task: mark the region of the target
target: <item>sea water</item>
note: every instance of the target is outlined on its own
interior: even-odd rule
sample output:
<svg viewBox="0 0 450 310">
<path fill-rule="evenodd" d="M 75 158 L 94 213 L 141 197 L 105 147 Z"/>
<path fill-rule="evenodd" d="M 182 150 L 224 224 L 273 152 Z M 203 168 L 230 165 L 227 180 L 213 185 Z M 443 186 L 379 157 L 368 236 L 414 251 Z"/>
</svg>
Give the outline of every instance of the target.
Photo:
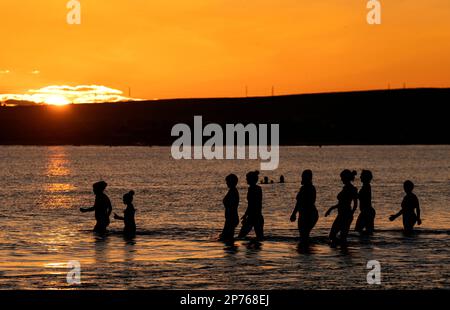
<svg viewBox="0 0 450 310">
<path fill-rule="evenodd" d="M 450 177 L 449 170 L 450 146 L 381 146 L 281 147 L 280 152 L 280 166 L 278 170 L 261 174 L 274 180 L 274 184 L 263 185 L 266 241 L 258 244 L 250 240 L 237 240 L 234 245 L 226 245 L 216 240 L 222 229 L 224 212 L 221 200 L 227 191 L 224 179 L 230 173 L 238 174 L 241 202 L 239 213 L 244 214 L 246 206 L 245 172 L 259 168 L 260 162 L 247 160 L 195 161 L 173 160 L 169 147 L 33 147 L 9 146 L 0 148 L 0 289 L 356 289 L 419 289 L 450 288 Z M 336 204 L 336 197 L 342 186 L 338 173 L 345 168 L 358 170 L 369 169 L 373 171 L 373 202 L 377 212 L 375 236 L 361 237 L 353 231 L 350 235 L 348 249 L 330 248 L 327 242 L 327 235 L 335 214 L 328 218 L 322 217 L 328 207 Z M 92 183 L 104 179 L 109 185 L 106 192 L 113 204 L 114 212 L 121 214 L 123 210 L 122 195 L 131 190 L 136 191 L 135 201 L 138 235 L 131 241 L 120 235 L 124 223 L 112 220 L 109 235 L 101 237 L 91 233 L 95 223 L 93 213 L 81 214 L 79 208 L 93 206 Z M 300 184 L 300 175 L 303 169 L 312 169 L 317 190 L 317 205 L 321 218 L 312 233 L 312 244 L 308 250 L 298 247 L 296 224 L 289 221 Z M 410 178 L 416 185 L 415 192 L 420 199 L 423 223 L 413 236 L 403 236 L 401 219 L 389 223 L 388 216 L 399 211 L 403 195 L 402 182 Z M 367 262 L 377 260 L 381 267 L 381 285 L 367 284 Z M 79 261 L 82 285 L 76 286 L 66 283 L 71 261 Z M 285 175 L 286 184 L 277 184 L 280 175 Z M 354 185 L 361 187 L 358 178 Z"/>
</svg>

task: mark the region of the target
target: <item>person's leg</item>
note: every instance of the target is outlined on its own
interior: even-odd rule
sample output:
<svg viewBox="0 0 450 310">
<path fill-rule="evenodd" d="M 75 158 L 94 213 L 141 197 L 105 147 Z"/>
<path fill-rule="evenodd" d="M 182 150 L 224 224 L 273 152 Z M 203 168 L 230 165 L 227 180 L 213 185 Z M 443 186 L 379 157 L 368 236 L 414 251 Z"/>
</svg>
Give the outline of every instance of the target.
<svg viewBox="0 0 450 310">
<path fill-rule="evenodd" d="M 136 226 L 131 225 L 129 226 L 125 226 L 124 229 L 124 236 L 127 237 L 131 238 L 135 236 L 136 234 Z"/>
<path fill-rule="evenodd" d="M 366 227 L 365 214 L 361 212 L 358 217 L 356 223 L 355 227 L 355 231 L 362 233 L 365 227 Z"/>
<path fill-rule="evenodd" d="M 238 238 L 244 238 L 249 234 L 253 227 L 253 224 L 251 220 L 249 219 L 247 219 L 242 226 L 240 232 L 238 236 Z"/>
<path fill-rule="evenodd" d="M 302 213 L 300 213 L 298 221 L 298 227 L 300 238 L 300 242 L 303 243 L 305 242 L 305 239 L 307 239 L 307 221 L 304 214 Z"/>
<path fill-rule="evenodd" d="M 369 234 L 373 234 L 374 230 L 374 223 L 376 214 L 375 210 L 371 210 L 367 217 L 367 222 L 366 227 L 367 231 Z"/>
<path fill-rule="evenodd" d="M 107 229 L 108 223 L 106 223 L 104 219 L 98 219 L 94 228 L 94 232 L 102 234 L 105 233 Z"/>
<path fill-rule="evenodd" d="M 337 235 L 340 229 L 341 224 L 340 223 L 340 216 L 338 215 L 334 221 L 330 230 L 329 237 L 329 238 L 333 245 L 334 244 L 337 242 Z"/>
<path fill-rule="evenodd" d="M 226 220 L 224 226 L 224 227 L 220 236 L 221 241 L 222 240 L 226 240 L 229 239 L 230 231 L 230 224 L 228 220 Z"/>
<path fill-rule="evenodd" d="M 299 223 L 300 239 L 302 243 L 308 242 L 309 240 L 310 234 L 312 230 L 317 222 L 318 218 L 318 216 L 317 212 L 314 212 L 310 213 L 301 213 L 299 219 Z"/>
<path fill-rule="evenodd" d="M 300 215 L 298 219 L 297 225 L 300 238 L 301 238 L 303 233 L 302 230 L 303 229 L 302 216 Z"/>
<path fill-rule="evenodd" d="M 349 231 L 351 227 L 351 224 L 353 220 L 353 216 L 349 215 L 347 217 L 342 220 L 342 225 L 340 231 L 340 241 L 342 244 L 346 244 L 347 242 L 347 238 Z"/>
<path fill-rule="evenodd" d="M 94 228 L 94 232 L 99 233 L 101 231 L 101 227 L 98 222 L 97 222 Z"/>
<path fill-rule="evenodd" d="M 315 209 L 311 215 L 309 230 L 308 235 L 312 233 L 311 232 L 316 225 L 319 220 L 319 212 L 316 210 Z"/>
<path fill-rule="evenodd" d="M 230 221 L 230 223 L 227 230 L 227 240 L 234 240 L 234 236 L 236 227 L 236 225 L 234 225 L 234 223 Z"/>
<path fill-rule="evenodd" d="M 257 220 L 254 226 L 257 239 L 262 240 L 264 239 L 264 219 L 261 215 Z"/>
<path fill-rule="evenodd" d="M 233 226 L 231 227 L 230 228 L 230 229 L 228 237 L 229 238 L 228 241 L 233 241 L 234 239 L 235 231 L 235 227 Z"/>
<path fill-rule="evenodd" d="M 227 223 L 225 222 L 224 226 L 221 233 L 219 237 L 220 240 L 223 240 L 225 236 L 227 227 Z"/>
<path fill-rule="evenodd" d="M 415 225 L 417 220 L 415 215 L 405 215 L 404 213 L 403 217 L 403 221 L 404 231 L 408 233 L 409 233 L 413 232 L 414 228 L 414 224 Z"/>
<path fill-rule="evenodd" d="M 308 239 L 305 241 L 309 242 L 311 232 L 317 223 L 319 218 L 319 215 L 317 210 L 314 210 L 310 215 L 308 221 L 307 229 L 305 237 Z"/>
</svg>

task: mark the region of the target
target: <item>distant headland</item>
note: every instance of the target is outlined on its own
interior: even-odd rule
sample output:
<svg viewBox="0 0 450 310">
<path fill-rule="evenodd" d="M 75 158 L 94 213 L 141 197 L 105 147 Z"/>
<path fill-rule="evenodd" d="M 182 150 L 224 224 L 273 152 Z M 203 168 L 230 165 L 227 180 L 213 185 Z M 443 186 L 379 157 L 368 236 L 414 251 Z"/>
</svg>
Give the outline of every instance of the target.
<svg viewBox="0 0 450 310">
<path fill-rule="evenodd" d="M 450 101 L 450 89 L 422 89 L 410 89 L 367 91 L 280 96 L 266 97 L 189 99 L 180 99 L 119 103 L 85 104 L 70 105 L 62 107 L 46 106 L 32 106 L 0 107 L 0 145 L 145 145 L 164 146 L 172 144 L 171 130 L 174 125 L 181 123 L 192 125 L 195 115 L 202 116 L 205 122 L 223 125 L 241 123 L 245 124 L 256 123 L 280 124 L 280 145 L 337 145 L 450 144 L 450 125 L 447 106 Z"/>
</svg>

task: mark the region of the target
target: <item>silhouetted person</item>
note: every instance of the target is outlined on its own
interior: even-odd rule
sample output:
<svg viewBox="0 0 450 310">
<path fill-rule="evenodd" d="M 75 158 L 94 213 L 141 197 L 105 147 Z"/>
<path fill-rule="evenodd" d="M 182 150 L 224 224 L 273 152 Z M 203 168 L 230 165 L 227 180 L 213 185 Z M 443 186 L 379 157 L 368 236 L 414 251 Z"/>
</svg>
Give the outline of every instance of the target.
<svg viewBox="0 0 450 310">
<path fill-rule="evenodd" d="M 126 209 L 124 211 L 124 215 L 123 217 L 116 214 L 114 214 L 114 219 L 118 220 L 122 220 L 124 223 L 124 235 L 130 237 L 134 237 L 136 234 L 136 228 L 135 217 L 136 209 L 135 209 L 133 204 L 133 200 L 135 193 L 134 191 L 130 191 L 130 192 L 124 195 L 123 198 L 123 202 L 126 206 Z"/>
<path fill-rule="evenodd" d="M 269 178 L 266 176 L 265 175 L 263 182 L 263 184 L 269 184 Z"/>
<path fill-rule="evenodd" d="M 373 178 L 372 172 L 368 170 L 363 170 L 360 177 L 362 184 L 363 184 L 358 194 L 359 204 L 360 213 L 356 222 L 355 229 L 357 231 L 360 233 L 364 233 L 371 234 L 374 232 L 374 223 L 376 212 L 372 205 L 372 197 L 371 182 Z"/>
<path fill-rule="evenodd" d="M 101 181 L 93 184 L 93 191 L 95 195 L 95 202 L 93 207 L 89 208 L 80 208 L 80 211 L 84 213 L 87 212 L 91 212 L 95 211 L 96 224 L 93 230 L 98 233 L 102 233 L 106 232 L 106 230 L 110 223 L 110 219 L 109 218 L 111 214 L 112 210 L 112 206 L 110 200 L 106 194 L 103 193 L 107 186 L 107 182 Z"/>
<path fill-rule="evenodd" d="M 225 209 L 225 222 L 223 230 L 220 239 L 224 241 L 233 241 L 234 239 L 235 228 L 239 225 L 239 217 L 238 213 L 239 199 L 239 193 L 236 187 L 238 183 L 238 178 L 235 174 L 231 174 L 226 177 L 226 183 L 229 189 L 228 193 L 226 195 L 223 200 L 223 204 Z"/>
<path fill-rule="evenodd" d="M 283 184 L 284 182 L 285 184 L 285 178 L 283 174 L 282 176 L 281 174 L 279 183 Z"/>
<path fill-rule="evenodd" d="M 239 238 L 243 238 L 247 236 L 250 231 L 254 228 L 258 240 L 264 240 L 264 219 L 262 213 L 262 191 L 261 187 L 257 185 L 259 178 L 259 174 L 258 170 L 253 172 L 249 172 L 246 176 L 247 182 L 249 186 L 247 195 L 248 207 L 242 219 L 242 226 L 241 230 L 239 234 Z"/>
<path fill-rule="evenodd" d="M 336 246 L 339 241 L 344 246 L 347 242 L 347 236 L 353 219 L 353 215 L 358 206 L 358 192 L 356 188 L 352 183 L 357 175 L 356 171 L 345 170 L 341 172 L 340 176 L 344 186 L 341 192 L 337 195 L 338 204 L 332 207 L 326 212 L 325 217 L 328 217 L 334 209 L 338 209 L 338 214 L 332 226 L 329 236 L 332 246 Z M 336 238 L 338 233 L 340 233 L 340 239 Z M 353 203 L 353 209 L 352 206 L 352 201 Z"/>
<path fill-rule="evenodd" d="M 403 216 L 403 221 L 404 231 L 409 233 L 413 231 L 415 224 L 421 225 L 422 223 L 421 217 L 420 206 L 419 201 L 417 197 L 413 192 L 414 187 L 414 183 L 410 181 L 404 181 L 404 190 L 406 194 L 402 202 L 401 207 L 402 209 L 396 214 L 389 217 L 390 221 L 393 221 L 401 215 Z"/>
<path fill-rule="evenodd" d="M 313 178 L 313 174 L 311 170 L 305 170 L 302 174 L 302 179 L 301 183 L 302 185 L 296 199 L 297 202 L 290 219 L 292 223 L 296 221 L 297 212 L 299 214 L 298 223 L 298 227 L 300 235 L 300 240 L 302 244 L 307 244 L 309 240 L 310 233 L 316 224 L 318 220 L 319 216 L 317 209 L 315 205 L 316 199 L 316 190 L 312 182 Z"/>
</svg>

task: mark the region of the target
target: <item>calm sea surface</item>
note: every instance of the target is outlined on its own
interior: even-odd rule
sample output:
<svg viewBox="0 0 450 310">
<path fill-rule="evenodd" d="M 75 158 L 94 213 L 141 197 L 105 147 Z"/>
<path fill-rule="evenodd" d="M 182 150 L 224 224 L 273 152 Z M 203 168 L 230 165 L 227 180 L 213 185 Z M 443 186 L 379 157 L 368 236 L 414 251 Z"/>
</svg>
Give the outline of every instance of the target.
<svg viewBox="0 0 450 310">
<path fill-rule="evenodd" d="M 233 248 L 216 241 L 223 224 L 222 198 L 226 193 L 224 177 L 232 172 L 240 176 L 241 215 L 246 207 L 245 172 L 259 168 L 259 161 L 176 161 L 171 158 L 170 148 L 118 147 L 0 147 L 0 289 L 73 289 L 66 281 L 67 263 L 74 260 L 81 263 L 81 288 L 90 289 L 378 289 L 415 289 L 450 288 L 450 146 L 428 146 L 362 147 L 282 147 L 279 170 L 265 174 L 276 181 L 282 173 L 286 178 L 287 184 L 263 185 L 266 240 L 259 247 L 247 240 L 237 241 Z M 325 240 L 333 218 L 323 218 L 326 208 L 334 204 L 341 187 L 339 172 L 343 169 L 371 169 L 374 173 L 373 191 L 377 232 L 373 237 L 361 237 L 351 232 L 348 251 L 330 248 Z M 135 201 L 138 236 L 131 242 L 121 236 L 122 223 L 113 220 L 108 237 L 97 237 L 90 231 L 95 224 L 93 213 L 81 214 L 78 208 L 92 206 L 94 199 L 91 189 L 92 183 L 102 179 L 110 183 L 107 190 L 115 212 L 121 213 L 124 207 L 121 201 L 122 195 L 132 189 L 136 192 Z M 318 193 L 318 206 L 321 217 L 313 234 L 313 244 L 307 254 L 298 249 L 296 224 L 289 221 L 303 169 L 312 169 Z M 423 224 L 416 235 L 407 237 L 401 233 L 401 218 L 391 224 L 387 217 L 399 210 L 403 195 L 402 184 L 405 179 L 414 180 L 422 208 Z M 371 259 L 381 262 L 382 282 L 380 286 L 368 286 L 366 265 Z"/>
</svg>

